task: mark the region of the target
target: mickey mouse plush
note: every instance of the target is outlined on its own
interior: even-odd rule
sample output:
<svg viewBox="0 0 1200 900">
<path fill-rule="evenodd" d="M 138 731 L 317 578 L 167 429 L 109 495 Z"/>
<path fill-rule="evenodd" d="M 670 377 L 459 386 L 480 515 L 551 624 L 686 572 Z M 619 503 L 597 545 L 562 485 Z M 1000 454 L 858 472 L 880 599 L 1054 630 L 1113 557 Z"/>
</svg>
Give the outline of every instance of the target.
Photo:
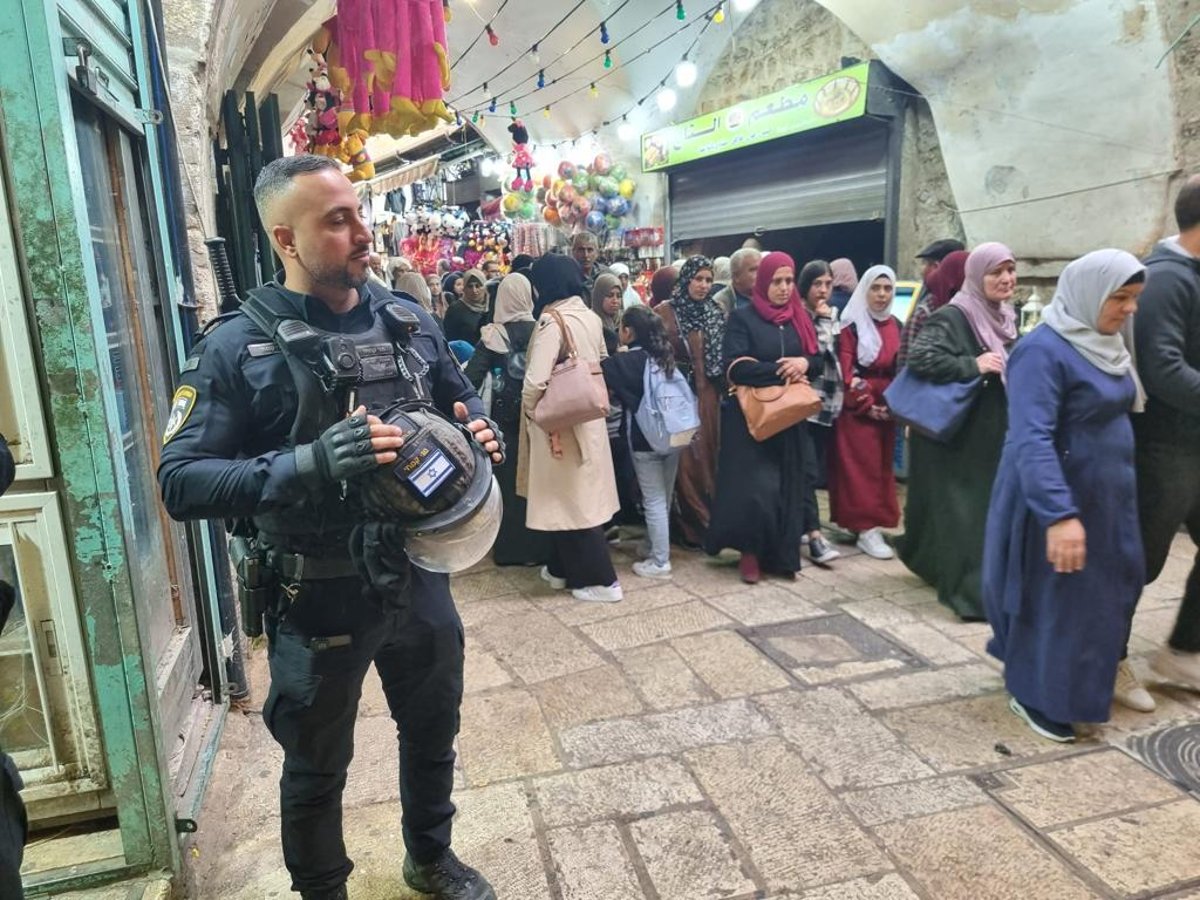
<svg viewBox="0 0 1200 900">
<path fill-rule="evenodd" d="M 512 165 L 517 172 L 510 189 L 515 192 L 523 190 L 529 193 L 533 188 L 533 182 L 531 176 L 531 169 L 534 164 L 534 160 L 527 146 L 529 138 L 528 132 L 521 119 L 514 119 L 507 129 L 512 135 L 514 155 Z M 520 177 L 523 171 L 525 178 Z"/>
</svg>

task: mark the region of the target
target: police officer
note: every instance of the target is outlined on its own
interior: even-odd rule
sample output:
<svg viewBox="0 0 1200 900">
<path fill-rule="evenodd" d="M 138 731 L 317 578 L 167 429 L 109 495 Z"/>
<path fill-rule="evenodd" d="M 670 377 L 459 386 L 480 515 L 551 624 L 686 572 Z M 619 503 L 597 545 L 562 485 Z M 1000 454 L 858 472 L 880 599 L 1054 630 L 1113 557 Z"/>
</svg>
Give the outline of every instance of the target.
<svg viewBox="0 0 1200 900">
<path fill-rule="evenodd" d="M 450 848 L 455 737 L 463 686 L 463 631 L 445 576 L 407 566 L 403 551 L 387 540 L 358 542 L 358 552 L 383 554 L 383 571 L 404 571 L 403 589 L 369 584 L 360 573 L 379 571 L 381 560 L 353 558 L 350 537 L 363 517 L 345 487 L 397 459 L 402 432 L 374 415 L 392 400 L 424 396 L 466 425 L 496 463 L 503 460 L 503 443 L 430 316 L 415 302 L 368 281 L 371 232 L 361 219 L 359 199 L 335 160 L 303 154 L 265 165 L 254 188 L 259 215 L 283 264 L 283 279 L 252 291 L 240 311 L 211 324 L 187 361 L 168 421 L 158 475 L 165 506 L 175 519 L 249 519 L 254 558 L 262 562 L 273 590 L 265 618 L 272 685 L 263 710 L 264 723 L 285 752 L 280 789 L 282 846 L 293 887 L 306 900 L 344 899 L 352 865 L 344 848 L 341 806 L 363 678 L 374 661 L 398 730 L 405 882 L 413 889 L 448 900 L 494 900 L 494 891 L 478 872 L 458 860 Z M 298 322 L 300 331 L 344 349 L 348 340 L 363 360 L 357 384 L 339 386 L 318 370 L 330 357 L 311 344 L 289 346 Z"/>
</svg>

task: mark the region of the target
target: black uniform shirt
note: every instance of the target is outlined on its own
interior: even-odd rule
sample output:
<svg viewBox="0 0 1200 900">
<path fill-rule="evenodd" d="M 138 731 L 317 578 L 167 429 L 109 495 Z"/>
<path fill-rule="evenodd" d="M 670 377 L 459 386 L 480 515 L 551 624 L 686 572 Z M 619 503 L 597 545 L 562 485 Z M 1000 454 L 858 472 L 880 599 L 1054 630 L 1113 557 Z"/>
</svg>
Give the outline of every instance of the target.
<svg viewBox="0 0 1200 900">
<path fill-rule="evenodd" d="M 319 497 L 309 491 L 297 475 L 294 453 L 287 445 L 297 410 L 297 389 L 283 356 L 247 316 L 234 314 L 204 334 L 184 367 L 168 421 L 158 473 L 164 505 L 175 519 L 240 518 L 294 508 L 297 516 L 311 515 L 315 531 L 322 516 L 317 510 Z M 376 298 L 395 299 L 419 318 L 420 328 L 411 338 L 411 347 L 430 365 L 423 384 L 439 410 L 452 416 L 455 401 L 466 403 L 472 419 L 484 415 L 483 407 L 430 315 L 406 295 L 394 295 L 369 283 L 359 290 Z M 362 333 L 370 328 L 373 314 L 367 297 L 348 313 L 335 315 L 317 298 L 292 292 L 273 282 L 266 289 L 275 289 L 299 318 L 319 329 L 344 334 Z"/>
</svg>

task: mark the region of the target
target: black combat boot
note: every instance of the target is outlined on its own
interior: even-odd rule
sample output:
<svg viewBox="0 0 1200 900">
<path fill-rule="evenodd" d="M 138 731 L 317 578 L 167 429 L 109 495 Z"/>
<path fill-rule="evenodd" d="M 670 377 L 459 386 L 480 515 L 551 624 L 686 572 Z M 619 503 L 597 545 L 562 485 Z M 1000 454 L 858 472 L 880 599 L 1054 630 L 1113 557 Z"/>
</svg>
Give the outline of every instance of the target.
<svg viewBox="0 0 1200 900">
<path fill-rule="evenodd" d="M 407 885 L 416 891 L 431 895 L 439 900 L 496 900 L 495 892 L 479 872 L 461 862 L 451 850 L 447 849 L 437 860 L 426 864 L 419 864 L 406 855 L 403 864 L 403 876 Z"/>
<path fill-rule="evenodd" d="M 329 889 L 306 890 L 301 892 L 301 900 L 348 900 L 348 895 L 347 886 L 344 884 L 335 888 Z"/>
</svg>

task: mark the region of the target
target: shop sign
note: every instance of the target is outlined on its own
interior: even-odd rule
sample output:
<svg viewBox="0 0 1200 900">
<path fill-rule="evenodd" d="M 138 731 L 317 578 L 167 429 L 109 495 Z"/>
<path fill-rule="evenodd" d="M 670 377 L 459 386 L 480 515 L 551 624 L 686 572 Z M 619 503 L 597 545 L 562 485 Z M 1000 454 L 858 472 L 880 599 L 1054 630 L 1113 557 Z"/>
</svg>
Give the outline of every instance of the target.
<svg viewBox="0 0 1200 900">
<path fill-rule="evenodd" d="M 858 117 L 865 114 L 869 63 L 864 63 L 708 114 L 642 135 L 642 168 L 644 172 L 655 171 Z"/>
</svg>

